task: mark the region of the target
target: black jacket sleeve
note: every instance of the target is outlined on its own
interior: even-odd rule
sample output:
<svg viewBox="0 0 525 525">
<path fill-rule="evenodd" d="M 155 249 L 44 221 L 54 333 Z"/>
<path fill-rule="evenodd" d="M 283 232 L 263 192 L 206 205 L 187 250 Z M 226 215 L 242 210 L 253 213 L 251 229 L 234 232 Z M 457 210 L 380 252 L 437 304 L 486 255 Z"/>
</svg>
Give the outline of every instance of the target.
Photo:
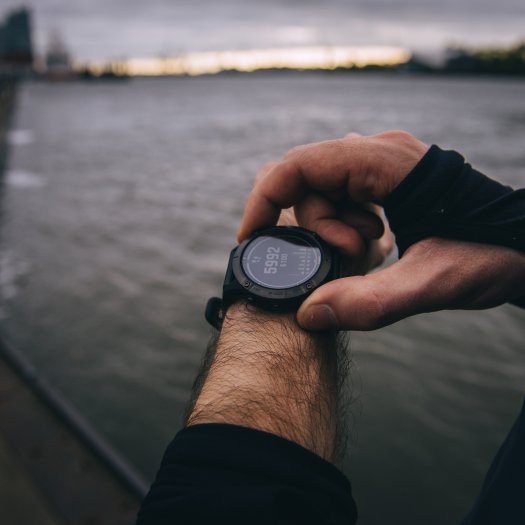
<svg viewBox="0 0 525 525">
<path fill-rule="evenodd" d="M 445 151 L 433 145 L 413 170 L 385 200 L 384 207 L 391 229 L 395 235 L 400 257 L 413 244 L 427 237 L 434 236 L 504 246 L 525 252 L 525 189 L 514 190 L 491 179 L 472 168 L 459 153 L 452 151 Z M 519 306 L 525 307 L 525 297 L 512 302 Z"/>
<path fill-rule="evenodd" d="M 202 424 L 185 428 L 176 435 L 166 452 L 155 480 L 139 511 L 137 525 L 211 524 L 317 524 L 350 525 L 355 523 L 357 515 L 349 481 L 337 468 L 298 444 L 269 433 L 234 425 L 222 424 Z"/>
<path fill-rule="evenodd" d="M 523 499 L 525 484 L 525 403 L 520 414 L 514 425 L 498 452 L 486 476 L 480 493 L 472 509 L 460 525 L 492 525 L 496 524 L 513 525 L 523 525 L 525 521 L 525 507 L 523 503 Z"/>
</svg>

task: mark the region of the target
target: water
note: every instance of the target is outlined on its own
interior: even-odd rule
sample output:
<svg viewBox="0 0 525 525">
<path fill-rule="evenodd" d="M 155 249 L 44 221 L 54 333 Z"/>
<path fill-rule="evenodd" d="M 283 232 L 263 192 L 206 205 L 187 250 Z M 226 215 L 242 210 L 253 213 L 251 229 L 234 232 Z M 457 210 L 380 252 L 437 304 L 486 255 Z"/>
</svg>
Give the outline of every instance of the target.
<svg viewBox="0 0 525 525">
<path fill-rule="evenodd" d="M 205 300 L 219 290 L 245 198 L 258 166 L 297 144 L 336 137 L 352 131 L 368 134 L 391 128 L 404 128 L 429 142 L 461 150 L 479 168 L 509 184 L 523 187 L 525 159 L 525 84 L 513 81 L 336 75 L 290 74 L 132 81 L 128 83 L 82 84 L 26 84 L 22 90 L 13 134 L 10 164 L 1 199 L 0 289 L 2 294 L 0 329 L 29 356 L 43 374 L 121 451 L 149 478 L 153 476 L 167 441 L 180 428 L 181 417 L 209 332 L 202 315 Z M 470 506 L 491 459 L 520 408 L 525 370 L 523 342 L 524 312 L 508 305 L 486 312 L 445 312 L 417 317 L 373 333 L 352 333 L 352 383 L 357 400 L 351 408 L 352 438 L 345 470 L 352 480 L 363 524 L 398 523 L 427 525 L 457 522 Z"/>
</svg>

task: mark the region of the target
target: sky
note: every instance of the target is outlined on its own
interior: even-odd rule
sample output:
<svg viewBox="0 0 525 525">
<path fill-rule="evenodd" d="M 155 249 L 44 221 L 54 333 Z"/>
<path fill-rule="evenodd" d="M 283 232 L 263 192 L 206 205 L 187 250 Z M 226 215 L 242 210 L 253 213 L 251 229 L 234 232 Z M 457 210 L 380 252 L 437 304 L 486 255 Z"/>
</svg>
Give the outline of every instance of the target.
<svg viewBox="0 0 525 525">
<path fill-rule="evenodd" d="M 386 45 L 399 46 L 430 55 L 450 45 L 474 45 L 510 44 L 525 39 L 525 0 L 191 0 L 21 0 L 0 0 L 0 16 L 13 7 L 28 6 L 33 10 L 34 38 L 39 52 L 44 52 L 52 31 L 59 31 L 71 54 L 78 60 L 119 59 L 133 57 L 167 56 L 194 51 L 257 49 L 298 46 L 337 46 Z"/>
</svg>

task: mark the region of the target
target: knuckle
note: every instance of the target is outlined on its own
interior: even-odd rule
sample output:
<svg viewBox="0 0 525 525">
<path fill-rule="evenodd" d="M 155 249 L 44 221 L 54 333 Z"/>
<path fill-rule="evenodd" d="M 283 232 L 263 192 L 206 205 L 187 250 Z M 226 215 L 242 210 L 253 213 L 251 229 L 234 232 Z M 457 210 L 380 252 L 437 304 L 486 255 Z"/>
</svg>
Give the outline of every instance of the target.
<svg viewBox="0 0 525 525">
<path fill-rule="evenodd" d="M 337 139 L 329 140 L 322 143 L 320 143 L 328 152 L 339 153 L 347 149 L 347 145 L 344 138 L 339 138 Z"/>
<path fill-rule="evenodd" d="M 346 151 L 347 152 L 349 148 L 347 142 L 343 139 L 337 139 L 333 141 L 331 142 L 333 142 L 332 146 L 336 153 L 341 155 L 342 157 Z"/>
<path fill-rule="evenodd" d="M 268 160 L 270 161 L 266 162 L 260 167 L 258 173 L 257 171 L 257 176 L 259 177 L 263 177 L 269 173 L 271 171 L 277 166 L 278 162 L 274 160 Z"/>
<path fill-rule="evenodd" d="M 386 138 L 402 138 L 411 137 L 412 135 L 406 131 L 404 130 L 398 129 L 395 129 L 391 130 L 387 130 L 382 132 L 378 134 L 378 136 Z"/>
<path fill-rule="evenodd" d="M 413 135 L 406 131 L 402 130 L 389 130 L 379 134 L 378 137 L 391 140 L 398 142 L 405 143 L 411 143 L 417 140 Z"/>
<path fill-rule="evenodd" d="M 256 175 L 255 179 L 255 183 L 259 182 L 260 181 L 266 177 L 273 169 L 274 168 L 279 164 L 277 161 L 271 160 L 261 166 Z"/>
<path fill-rule="evenodd" d="M 279 162 L 276 160 L 268 160 L 261 168 L 261 170 L 269 171 L 270 170 L 274 168 Z"/>
<path fill-rule="evenodd" d="M 299 145 L 292 148 L 285 154 L 284 159 L 287 160 L 301 158 L 305 153 L 308 149 L 309 145 Z"/>
</svg>

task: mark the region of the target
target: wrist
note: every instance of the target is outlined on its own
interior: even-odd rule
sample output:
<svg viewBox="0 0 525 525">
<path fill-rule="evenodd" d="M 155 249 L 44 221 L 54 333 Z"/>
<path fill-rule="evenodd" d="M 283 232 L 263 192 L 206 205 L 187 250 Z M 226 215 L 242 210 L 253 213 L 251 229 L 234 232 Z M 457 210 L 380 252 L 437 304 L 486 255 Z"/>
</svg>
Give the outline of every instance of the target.
<svg viewBox="0 0 525 525">
<path fill-rule="evenodd" d="M 253 345 L 258 346 L 263 342 L 270 342 L 288 353 L 294 351 L 302 338 L 306 341 L 310 334 L 301 328 L 296 322 L 296 311 L 270 311 L 259 307 L 245 300 L 237 300 L 227 310 L 219 337 L 218 348 L 221 349 L 227 346 L 232 339 L 242 339 L 246 346 L 243 350 L 248 351 Z"/>
<path fill-rule="evenodd" d="M 337 335 L 333 333 L 313 334 L 301 329 L 295 319 L 295 312 L 278 313 L 265 311 L 244 301 L 238 301 L 228 308 L 205 382 L 188 419 L 188 425 L 203 423 L 229 423 L 267 431 L 296 442 L 329 460 L 334 460 L 338 420 L 339 370 Z"/>
</svg>

